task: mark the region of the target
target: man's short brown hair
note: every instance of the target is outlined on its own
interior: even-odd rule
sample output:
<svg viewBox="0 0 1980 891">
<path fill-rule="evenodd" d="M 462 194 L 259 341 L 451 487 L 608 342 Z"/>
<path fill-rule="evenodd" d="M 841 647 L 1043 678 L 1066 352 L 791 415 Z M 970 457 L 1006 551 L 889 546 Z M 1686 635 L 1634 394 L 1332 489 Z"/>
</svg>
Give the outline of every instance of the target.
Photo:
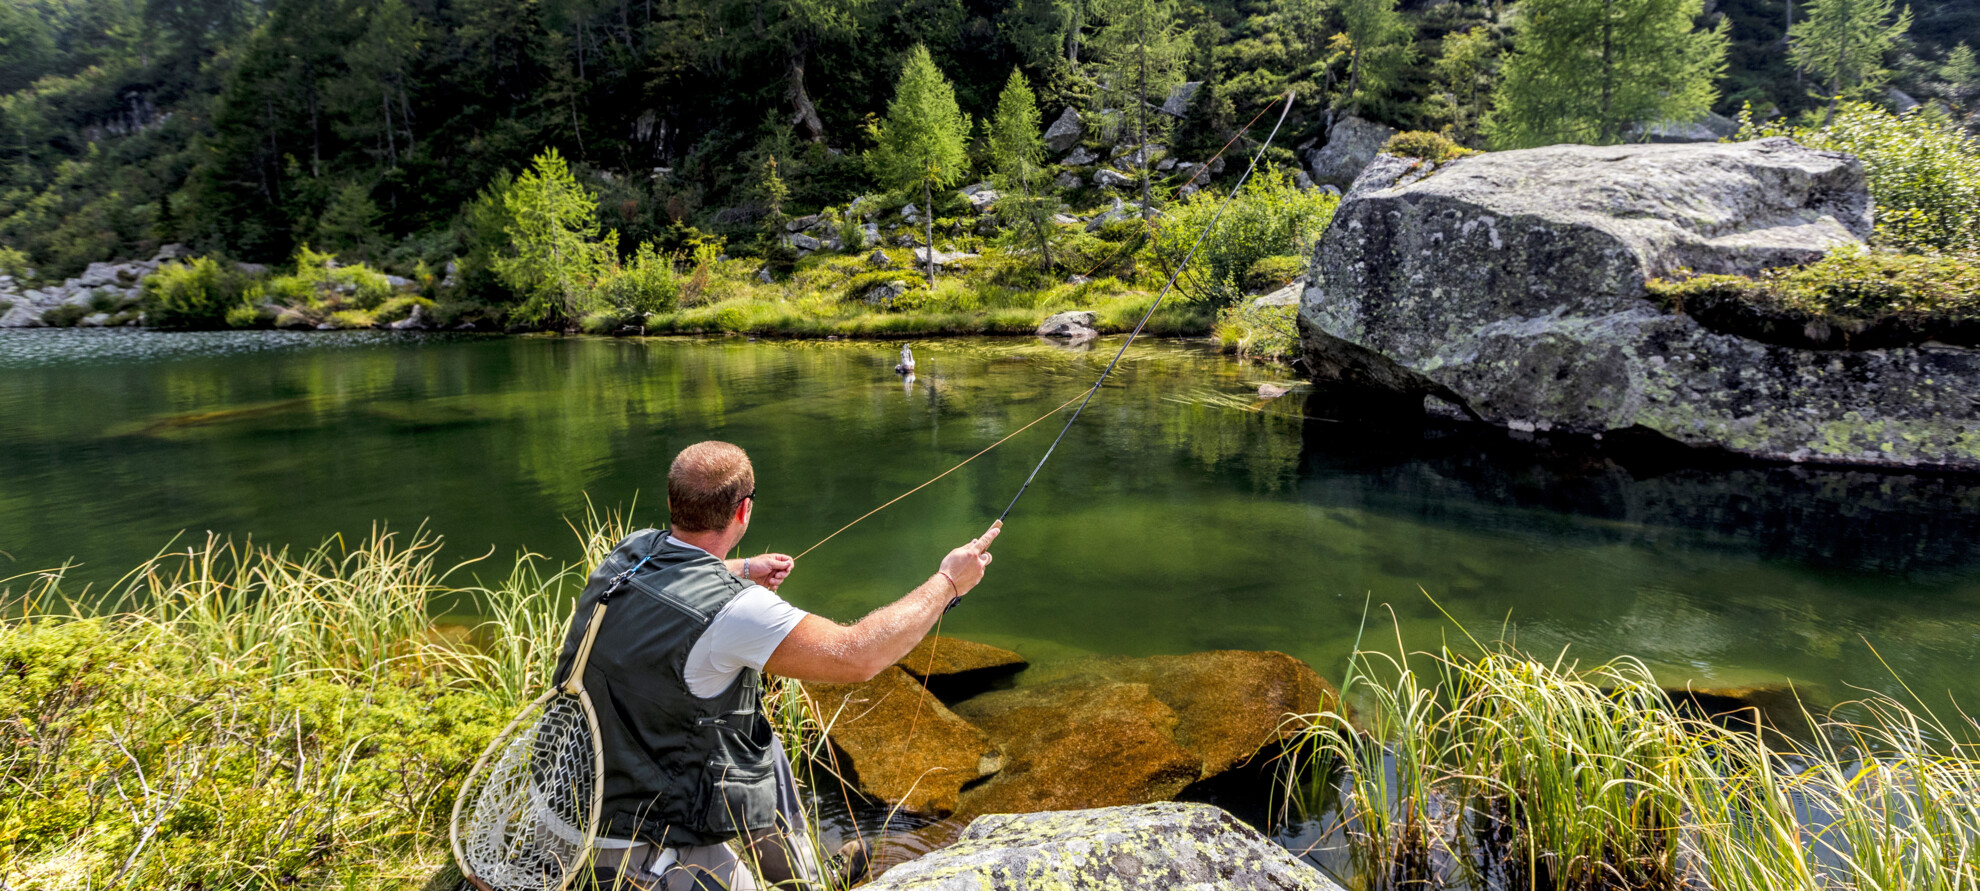
<svg viewBox="0 0 1980 891">
<path fill-rule="evenodd" d="M 755 488 L 753 468 L 745 452 L 735 445 L 718 441 L 704 441 L 683 449 L 672 462 L 668 477 L 668 498 L 671 528 L 688 532 L 716 531 L 726 528 L 736 509 Z"/>
</svg>

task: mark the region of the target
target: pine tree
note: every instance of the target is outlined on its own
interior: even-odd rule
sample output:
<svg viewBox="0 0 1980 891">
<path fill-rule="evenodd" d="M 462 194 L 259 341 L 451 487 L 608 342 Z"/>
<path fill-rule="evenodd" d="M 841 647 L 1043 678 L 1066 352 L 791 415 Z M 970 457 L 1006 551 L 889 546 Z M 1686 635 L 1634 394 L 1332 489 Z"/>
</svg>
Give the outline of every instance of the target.
<svg viewBox="0 0 1980 891">
<path fill-rule="evenodd" d="M 1956 106 L 1964 110 L 1980 92 L 1980 61 L 1976 61 L 1976 54 L 1969 45 L 1962 43 L 1950 51 L 1945 62 L 1940 66 L 1939 76 L 1946 83 L 1950 101 Z"/>
<path fill-rule="evenodd" d="M 1833 115 L 1840 100 L 1873 97 L 1889 79 L 1890 71 L 1883 66 L 1885 56 L 1910 27 L 1911 15 L 1908 7 L 1898 13 L 1894 8 L 1895 0 L 1809 0 L 1805 7 L 1807 18 L 1789 28 L 1789 60 L 1797 67 L 1816 75 L 1818 89 L 1814 95 L 1828 101 L 1828 114 Z"/>
<path fill-rule="evenodd" d="M 907 190 L 917 185 L 923 190 L 928 282 L 932 289 L 935 282 L 932 190 L 957 184 L 967 172 L 966 144 L 971 130 L 971 120 L 959 110 L 953 87 L 933 62 L 925 46 L 919 44 L 909 53 L 884 119 L 869 128 L 876 146 L 866 156 L 875 176 L 889 189 Z"/>
<path fill-rule="evenodd" d="M 1135 104 L 1136 142 L 1139 157 L 1144 220 L 1153 214 L 1149 171 L 1151 138 L 1165 127 L 1160 117 L 1151 120 L 1151 109 L 1158 107 L 1181 81 L 1191 44 L 1180 24 L 1174 0 L 1095 0 L 1095 12 L 1106 22 L 1091 41 L 1109 92 Z"/>
<path fill-rule="evenodd" d="M 996 173 L 992 180 L 1000 191 L 998 208 L 1012 222 L 1028 226 L 1032 230 L 1041 258 L 1041 268 L 1049 273 L 1052 266 L 1049 235 L 1051 228 L 1049 199 L 1044 194 L 1043 160 L 1045 149 L 1040 133 L 1040 115 L 1034 95 L 1022 73 L 1014 68 L 1000 96 L 989 134 L 989 149 Z"/>
<path fill-rule="evenodd" d="M 1365 97 L 1379 98 L 1393 85 L 1398 74 L 1415 60 L 1414 29 L 1397 10 L 1397 0 L 1338 0 L 1338 10 L 1342 21 L 1349 71 L 1347 81 L 1334 107 L 1351 114 L 1359 111 Z"/>
<path fill-rule="evenodd" d="M 1710 31 L 1694 31 L 1693 22 L 1702 12 L 1701 0 L 1522 0 L 1514 27 L 1514 51 L 1506 61 L 1483 128 L 1493 147 L 1518 148 L 1565 142 L 1620 143 L 1631 126 L 1666 121 L 1694 121 L 1708 111 L 1717 94 L 1714 84 L 1724 70 L 1729 21 Z"/>
</svg>

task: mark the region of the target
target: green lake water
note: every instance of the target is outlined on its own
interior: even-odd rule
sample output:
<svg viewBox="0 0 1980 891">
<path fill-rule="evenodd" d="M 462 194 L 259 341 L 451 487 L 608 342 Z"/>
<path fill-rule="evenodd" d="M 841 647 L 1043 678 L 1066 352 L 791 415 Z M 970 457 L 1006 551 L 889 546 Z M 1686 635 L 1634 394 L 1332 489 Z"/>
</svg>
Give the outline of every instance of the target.
<svg viewBox="0 0 1980 891">
<path fill-rule="evenodd" d="M 1512 636 L 1529 652 L 1641 657 L 1670 685 L 1737 686 L 1791 679 L 1824 703 L 1898 686 L 1877 653 L 1934 705 L 1980 693 L 1980 487 L 1964 478 L 1734 465 L 1619 463 L 1577 444 L 1523 442 L 1480 428 L 1373 424 L 1329 416 L 1329 400 L 1299 388 L 1275 401 L 1256 398 L 1260 382 L 1291 382 L 1286 371 L 1230 361 L 1200 343 L 1138 343 L 1015 511 L 986 584 L 946 620 L 943 631 L 1003 645 L 1044 661 L 1085 653 L 1156 654 L 1219 648 L 1282 649 L 1337 680 L 1370 601 L 1370 641 L 1429 646 L 1456 632 L 1438 604 L 1478 637 Z M 753 453 L 759 480 L 757 519 L 744 550 L 798 552 L 861 513 L 940 472 L 1081 390 L 1097 375 L 1119 340 L 1080 353 L 1020 339 L 916 343 L 921 371 L 911 384 L 893 375 L 893 343 L 256 333 L 177 334 L 74 330 L 0 333 L 0 576 L 80 560 L 75 577 L 105 583 L 179 536 L 215 532 L 295 545 L 426 523 L 458 557 L 528 548 L 564 559 L 577 551 L 567 524 L 587 507 L 637 504 L 637 520 L 663 523 L 664 472 L 676 449 L 706 437 L 732 440 Z M 1054 419 L 844 534 L 802 562 L 782 593 L 805 609 L 849 620 L 899 595 L 998 514 L 1057 430 Z"/>
<path fill-rule="evenodd" d="M 1735 687 L 1791 681 L 1820 706 L 1875 690 L 1901 694 L 1898 675 L 1937 709 L 1980 692 L 1980 479 L 1616 456 L 1589 442 L 1530 440 L 1480 427 L 1373 423 L 1334 411 L 1335 399 L 1300 386 L 1275 401 L 1257 398 L 1260 383 L 1292 383 L 1287 371 L 1233 362 L 1201 343 L 1139 342 L 1039 476 L 1000 540 L 987 582 L 944 621 L 943 632 L 1010 647 L 1041 663 L 1090 653 L 1141 655 L 1233 648 L 1285 650 L 1338 681 L 1366 614 L 1369 646 L 1431 647 L 1462 634 L 1513 638 L 1528 652 L 1600 660 L 1633 654 L 1670 686 Z M 662 524 L 665 468 L 678 448 L 709 437 L 737 442 L 753 453 L 758 476 L 757 518 L 744 550 L 799 552 L 858 515 L 950 467 L 1086 388 L 1120 341 L 1079 353 L 1024 339 L 916 343 L 920 373 L 909 383 L 893 375 L 894 343 L 270 333 L 178 334 L 67 330 L 0 333 L 0 578 L 79 560 L 71 578 L 102 586 L 178 537 L 220 533 L 271 544 L 315 545 L 334 533 L 361 538 L 377 523 L 442 533 L 456 558 L 529 549 L 568 561 L 578 550 L 568 524 L 588 508 L 636 505 L 635 520 Z M 945 551 L 975 535 L 1002 510 L 1058 428 L 1052 419 L 827 544 L 802 562 L 781 593 L 806 610 L 852 620 L 926 578 Z M 1319 823 L 1283 828 L 1280 838 L 1299 850 L 1321 840 Z"/>
</svg>

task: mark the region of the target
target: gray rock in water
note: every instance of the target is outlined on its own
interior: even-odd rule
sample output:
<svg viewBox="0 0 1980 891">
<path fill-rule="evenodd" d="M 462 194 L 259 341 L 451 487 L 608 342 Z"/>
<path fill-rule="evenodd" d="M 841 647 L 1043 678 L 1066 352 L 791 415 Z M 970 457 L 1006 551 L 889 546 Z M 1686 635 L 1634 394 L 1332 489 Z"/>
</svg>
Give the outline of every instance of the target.
<svg viewBox="0 0 1980 891">
<path fill-rule="evenodd" d="M 1109 168 L 1103 168 L 1096 171 L 1092 178 L 1093 184 L 1106 188 L 1123 188 L 1132 186 L 1135 182 L 1132 178 Z"/>
<path fill-rule="evenodd" d="M 1064 891 L 1339 891 L 1339 886 L 1230 814 L 1208 804 L 1159 803 L 1135 806 L 978 817 L 964 830 L 955 844 L 892 868 L 866 887 L 870 891 L 966 891 L 1015 891 L 1047 888 Z"/>
<path fill-rule="evenodd" d="M 108 313 L 94 313 L 84 317 L 77 322 L 77 327 L 105 327 L 109 325 L 111 317 Z"/>
<path fill-rule="evenodd" d="M 1329 131 L 1328 141 L 1324 146 L 1308 151 L 1305 160 L 1314 183 L 1345 185 L 1353 182 L 1367 164 L 1379 153 L 1381 148 L 1397 130 L 1353 116 L 1346 116 L 1336 121 Z"/>
<path fill-rule="evenodd" d="M 1817 151 L 1779 138 L 1734 144 L 1563 146 L 1460 158 L 1407 187 L 1383 188 L 1371 169 L 1345 199 L 1322 241 L 1300 311 L 1303 350 L 1317 377 L 1365 384 L 1411 396 L 1435 395 L 1480 419 L 1518 431 L 1608 432 L 1640 427 L 1679 442 L 1772 459 L 1980 470 L 1980 409 L 1968 397 L 1980 389 L 1980 351 L 1938 346 L 1867 351 L 1811 350 L 1765 344 L 1714 331 L 1648 301 L 1644 281 L 1685 271 L 1741 274 L 1810 261 L 1871 234 L 1870 205 L 1861 164 L 1847 155 Z"/>
<path fill-rule="evenodd" d="M 1056 153 L 1064 151 L 1076 144 L 1084 132 L 1084 125 L 1081 117 L 1075 109 L 1068 107 L 1047 129 L 1043 135 L 1043 140 L 1049 152 Z"/>
<path fill-rule="evenodd" d="M 1043 337 L 1062 337 L 1076 339 L 1087 339 L 1097 336 L 1097 314 L 1091 311 L 1063 311 L 1050 316 L 1041 323 L 1035 333 Z"/>
<path fill-rule="evenodd" d="M 1202 86 L 1203 82 L 1196 81 L 1182 83 L 1173 89 L 1163 103 L 1160 109 L 1163 113 L 1174 117 L 1181 118 L 1186 114 L 1188 106 Z"/>
</svg>

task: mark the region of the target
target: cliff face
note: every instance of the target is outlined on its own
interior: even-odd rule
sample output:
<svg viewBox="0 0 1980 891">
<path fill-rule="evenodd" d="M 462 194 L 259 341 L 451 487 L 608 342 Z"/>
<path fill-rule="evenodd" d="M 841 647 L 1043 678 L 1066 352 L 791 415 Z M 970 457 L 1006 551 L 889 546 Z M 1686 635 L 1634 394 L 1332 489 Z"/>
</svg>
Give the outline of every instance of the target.
<svg viewBox="0 0 1980 891">
<path fill-rule="evenodd" d="M 1303 352 L 1316 377 L 1426 398 L 1426 407 L 1515 429 L 1599 433 L 1640 427 L 1680 442 L 1772 459 L 1980 470 L 1979 353 L 1938 346 L 1852 352 L 1789 348 L 1711 331 L 1646 299 L 1645 280 L 1686 271 L 1743 274 L 1817 259 L 1835 247 L 1857 243 L 1870 232 L 1870 201 L 1856 160 L 1772 138 L 1738 144 L 1566 146 L 1474 156 L 1436 167 L 1384 156 L 1358 178 L 1321 243 L 1299 313 Z"/>
</svg>

